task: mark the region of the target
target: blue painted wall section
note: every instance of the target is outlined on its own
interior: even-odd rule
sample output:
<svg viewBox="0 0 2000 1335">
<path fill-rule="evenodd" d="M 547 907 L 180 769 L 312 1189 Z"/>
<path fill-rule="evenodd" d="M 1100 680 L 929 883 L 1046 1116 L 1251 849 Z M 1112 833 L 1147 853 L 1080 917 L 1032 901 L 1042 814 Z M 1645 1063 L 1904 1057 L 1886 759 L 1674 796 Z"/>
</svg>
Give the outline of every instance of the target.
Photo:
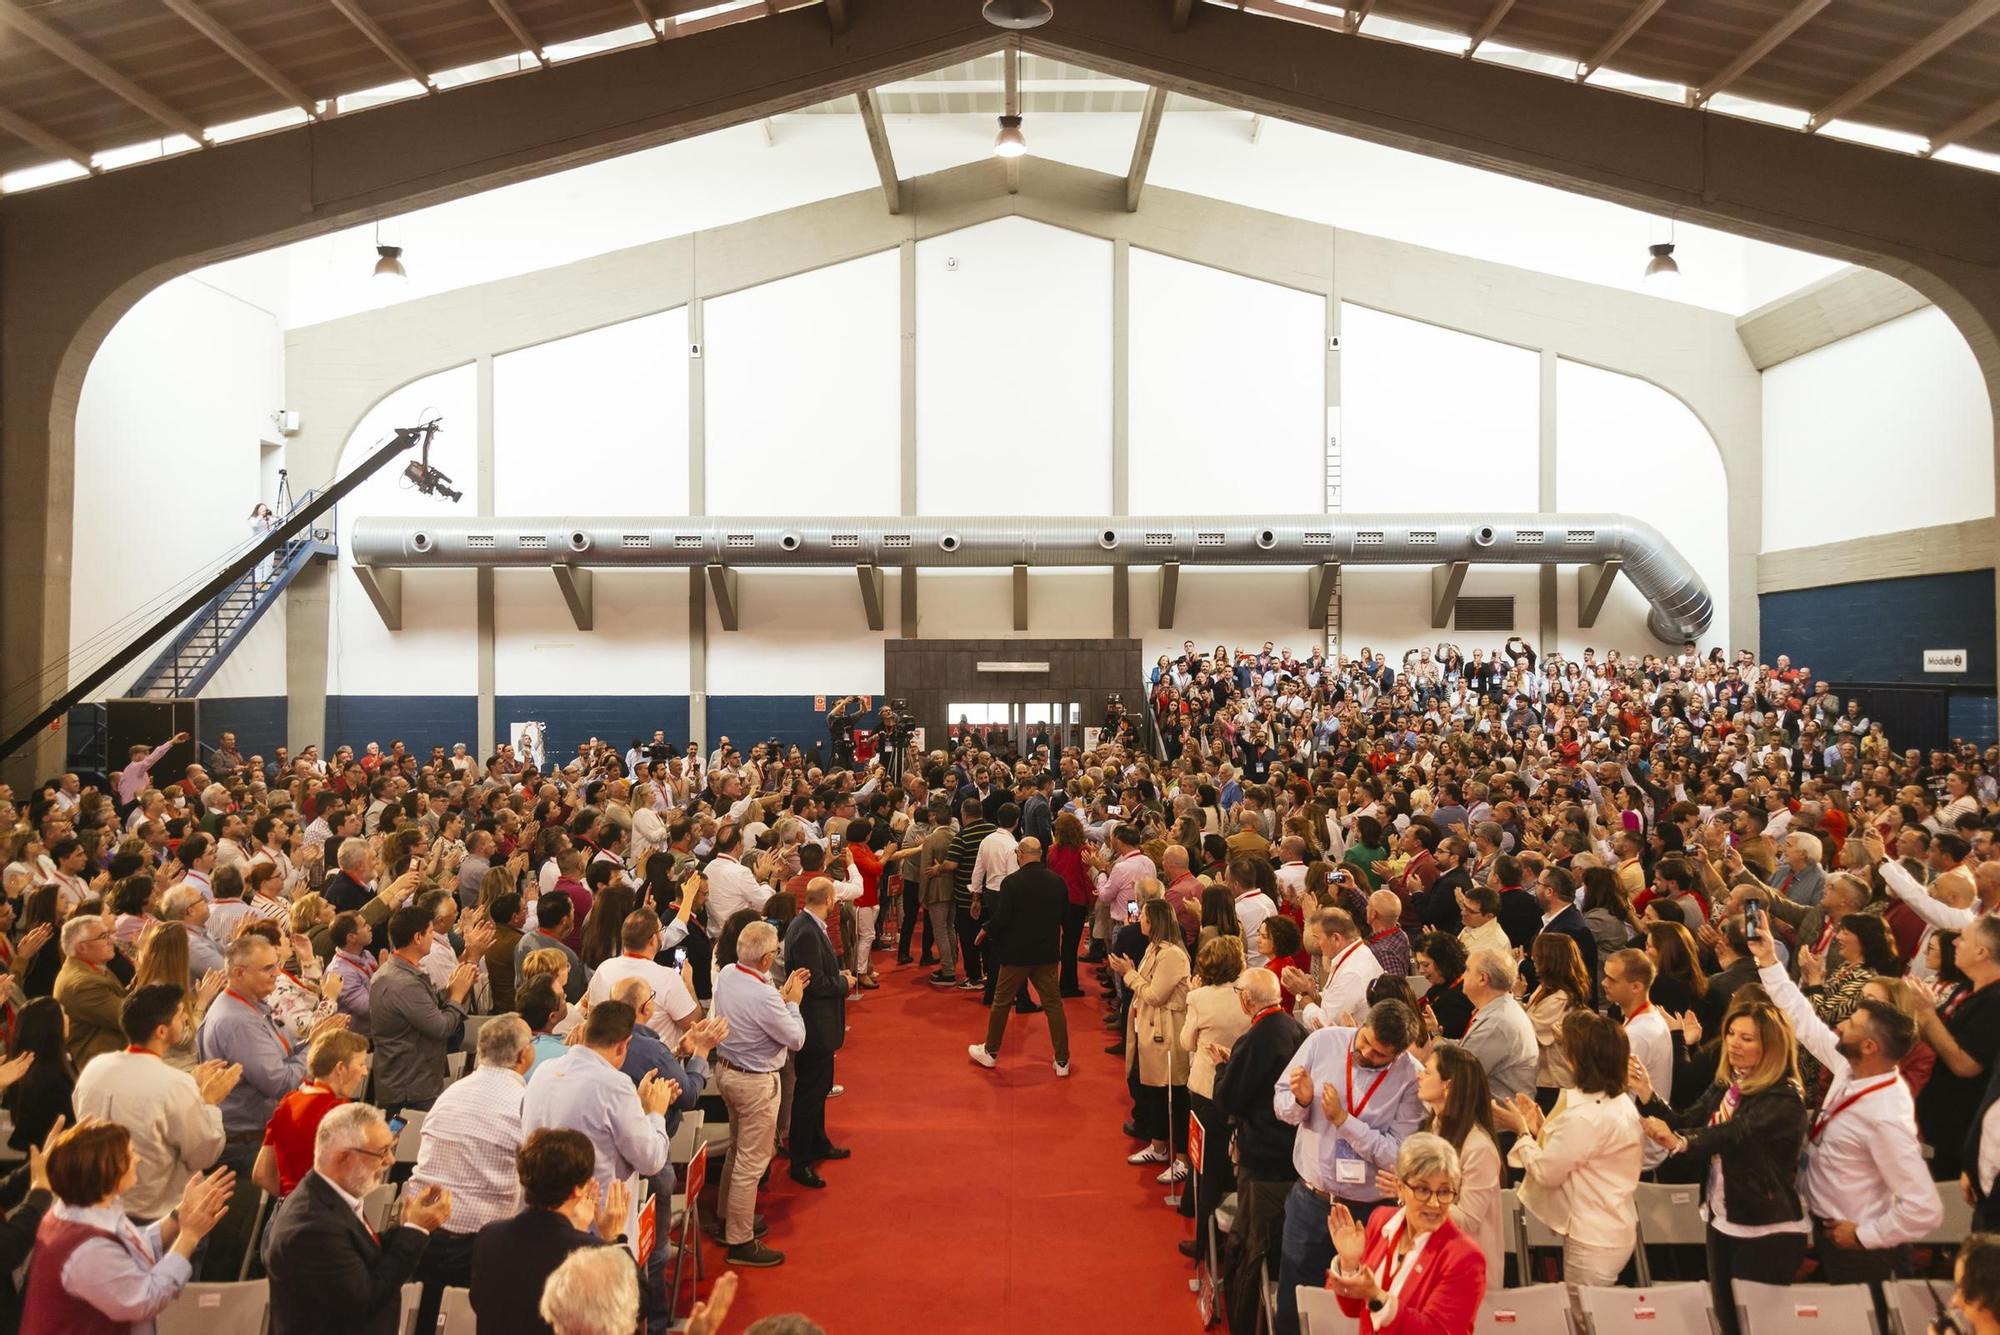
<svg viewBox="0 0 2000 1335">
<path fill-rule="evenodd" d="M 806 750 L 818 743 L 824 756 L 828 740 L 824 714 L 816 710 L 814 696 L 771 695 L 710 696 L 708 704 L 708 731 L 711 748 L 725 735 L 744 753 L 751 745 L 775 738 L 786 745 L 795 744 Z"/>
<path fill-rule="evenodd" d="M 344 742 L 360 750 L 367 741 L 379 741 L 386 750 L 392 740 L 401 739 L 409 750 L 426 757 L 432 745 L 450 746 L 463 741 L 471 750 L 477 742 L 477 699 L 473 696 L 407 696 L 329 695 L 326 700 L 327 738 L 321 749 L 325 754 Z"/>
<path fill-rule="evenodd" d="M 495 726 L 503 735 L 515 722 L 538 721 L 546 726 L 550 759 L 566 762 L 576 755 L 579 744 L 593 736 L 615 745 L 622 754 L 634 737 L 649 742 L 654 730 L 664 730 L 669 741 L 679 745 L 688 739 L 689 701 L 687 696 L 583 696 L 497 695 L 495 701 Z"/>
<path fill-rule="evenodd" d="M 1892 684 L 1948 691 L 1951 733 L 1970 740 L 1987 741 L 1996 736 L 1995 573 L 1991 569 L 1859 582 L 1766 594 L 1760 597 L 1762 658 L 1768 663 L 1781 653 L 1810 668 L 1815 677 L 1835 682 Z M 1968 652 L 1967 672 L 1961 674 L 1924 673 L 1922 658 L 1924 649 L 1962 649 Z"/>
</svg>

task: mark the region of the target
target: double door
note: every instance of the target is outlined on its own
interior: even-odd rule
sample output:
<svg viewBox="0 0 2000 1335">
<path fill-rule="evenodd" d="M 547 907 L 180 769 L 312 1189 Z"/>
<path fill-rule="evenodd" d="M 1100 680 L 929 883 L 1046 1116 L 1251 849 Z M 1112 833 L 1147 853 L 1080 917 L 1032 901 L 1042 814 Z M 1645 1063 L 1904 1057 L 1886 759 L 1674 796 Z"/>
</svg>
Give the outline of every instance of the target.
<svg viewBox="0 0 2000 1335">
<path fill-rule="evenodd" d="M 991 702 L 951 702 L 947 708 L 947 731 L 953 743 L 970 736 L 987 750 L 1027 758 L 1044 748 L 1051 764 L 1066 746 L 1082 745 L 1083 707 L 1080 703 L 1042 700 L 1019 700 Z"/>
</svg>

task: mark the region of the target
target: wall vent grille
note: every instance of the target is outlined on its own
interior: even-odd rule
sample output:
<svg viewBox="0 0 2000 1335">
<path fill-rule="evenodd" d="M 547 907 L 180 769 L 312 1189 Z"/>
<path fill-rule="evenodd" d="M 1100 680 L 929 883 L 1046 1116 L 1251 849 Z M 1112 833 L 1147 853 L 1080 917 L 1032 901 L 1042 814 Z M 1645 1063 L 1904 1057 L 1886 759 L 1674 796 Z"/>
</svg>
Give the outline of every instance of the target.
<svg viewBox="0 0 2000 1335">
<path fill-rule="evenodd" d="M 1461 595 L 1454 604 L 1454 629 L 1462 631 L 1511 631 L 1515 629 L 1515 600 L 1513 596 L 1485 596 L 1469 597 Z"/>
</svg>

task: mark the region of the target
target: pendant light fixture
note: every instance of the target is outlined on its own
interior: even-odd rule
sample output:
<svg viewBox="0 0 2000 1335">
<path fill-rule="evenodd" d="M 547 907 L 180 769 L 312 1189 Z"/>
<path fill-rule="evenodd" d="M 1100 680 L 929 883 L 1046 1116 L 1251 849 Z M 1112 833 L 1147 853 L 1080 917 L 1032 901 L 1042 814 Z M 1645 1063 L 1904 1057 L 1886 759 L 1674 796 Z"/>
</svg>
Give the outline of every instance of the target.
<svg viewBox="0 0 2000 1335">
<path fill-rule="evenodd" d="M 987 0 L 982 8 L 982 15 L 991 25 L 1010 30 L 1023 30 L 1038 27 L 1048 22 L 1053 16 L 1053 8 L 1048 0 Z"/>
<path fill-rule="evenodd" d="M 1673 222 L 1669 219 L 1669 241 L 1649 245 L 1648 250 L 1651 257 L 1644 270 L 1644 281 L 1648 289 L 1663 295 L 1677 291 L 1681 281 L 1681 270 L 1674 256 Z"/>
<path fill-rule="evenodd" d="M 401 260 L 402 247 L 381 244 L 379 221 L 375 227 L 378 259 L 373 270 L 373 277 L 382 287 L 399 287 L 407 283 L 408 274 Z"/>
<path fill-rule="evenodd" d="M 1003 115 L 998 118 L 1000 127 L 992 149 L 996 156 L 1008 159 L 1026 154 L 1027 146 L 1021 126 L 1022 118 L 1018 115 Z"/>
</svg>

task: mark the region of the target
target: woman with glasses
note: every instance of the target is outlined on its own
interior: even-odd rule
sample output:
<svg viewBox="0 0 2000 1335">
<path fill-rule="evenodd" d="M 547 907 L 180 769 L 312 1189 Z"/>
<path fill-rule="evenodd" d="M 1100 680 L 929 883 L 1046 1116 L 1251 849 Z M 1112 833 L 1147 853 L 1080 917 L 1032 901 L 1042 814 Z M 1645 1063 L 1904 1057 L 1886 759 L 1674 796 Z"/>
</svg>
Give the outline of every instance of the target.
<svg viewBox="0 0 2000 1335">
<path fill-rule="evenodd" d="M 1396 1162 L 1398 1209 L 1379 1209 L 1364 1223 L 1354 1219 L 1344 1204 L 1335 1203 L 1327 1220 L 1336 1255 L 1326 1282 L 1338 1295 L 1343 1312 L 1358 1318 L 1360 1335 L 1409 1332 L 1413 1335 L 1470 1335 L 1487 1285 L 1487 1260 L 1479 1245 L 1453 1222 L 1452 1209 L 1462 1185 L 1459 1158 L 1448 1142 L 1436 1135 L 1420 1131 L 1404 1140 Z"/>
</svg>

